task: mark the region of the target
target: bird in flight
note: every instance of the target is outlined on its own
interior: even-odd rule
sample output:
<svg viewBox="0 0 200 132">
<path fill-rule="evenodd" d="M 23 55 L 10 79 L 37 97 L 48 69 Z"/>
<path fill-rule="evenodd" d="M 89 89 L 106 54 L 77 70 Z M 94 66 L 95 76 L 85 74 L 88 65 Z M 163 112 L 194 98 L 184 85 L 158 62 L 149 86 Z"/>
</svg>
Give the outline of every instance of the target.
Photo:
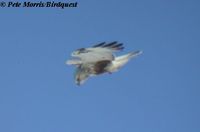
<svg viewBox="0 0 200 132">
<path fill-rule="evenodd" d="M 95 45 L 91 47 L 85 48 L 81 48 L 74 51 L 71 55 L 74 58 L 67 61 L 66 64 L 76 66 L 75 77 L 75 81 L 77 85 L 81 85 L 82 84 L 90 77 L 99 75 L 105 73 L 112 73 L 117 71 L 129 61 L 130 59 L 135 57 L 142 53 L 142 51 L 134 51 L 120 56 L 116 56 L 115 53 L 124 49 L 123 44 L 116 41 L 109 43 L 103 42 Z"/>
</svg>

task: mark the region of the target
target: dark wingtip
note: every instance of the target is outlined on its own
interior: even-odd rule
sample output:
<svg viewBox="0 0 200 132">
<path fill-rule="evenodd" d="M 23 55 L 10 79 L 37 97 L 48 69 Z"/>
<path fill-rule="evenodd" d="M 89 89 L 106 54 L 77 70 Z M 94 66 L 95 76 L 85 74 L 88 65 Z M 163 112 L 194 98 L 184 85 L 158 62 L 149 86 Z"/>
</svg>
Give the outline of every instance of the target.
<svg viewBox="0 0 200 132">
<path fill-rule="evenodd" d="M 99 47 L 107 48 L 115 50 L 123 50 L 124 49 L 123 44 L 124 43 L 119 43 L 116 41 L 114 41 L 106 44 L 106 42 L 103 42 L 93 46 L 94 48 Z"/>
<path fill-rule="evenodd" d="M 118 47 L 117 50 L 123 50 L 125 48 L 123 47 Z"/>
<path fill-rule="evenodd" d="M 106 42 L 102 42 L 102 43 L 97 44 L 92 47 L 99 47 L 104 46 Z"/>
<path fill-rule="evenodd" d="M 123 50 L 124 49 L 123 44 L 124 43 L 118 43 L 120 44 L 116 44 L 111 47 L 112 49 L 119 50 Z"/>
<path fill-rule="evenodd" d="M 111 47 L 117 44 L 117 41 L 113 41 L 113 42 L 107 44 L 102 47 Z"/>
</svg>

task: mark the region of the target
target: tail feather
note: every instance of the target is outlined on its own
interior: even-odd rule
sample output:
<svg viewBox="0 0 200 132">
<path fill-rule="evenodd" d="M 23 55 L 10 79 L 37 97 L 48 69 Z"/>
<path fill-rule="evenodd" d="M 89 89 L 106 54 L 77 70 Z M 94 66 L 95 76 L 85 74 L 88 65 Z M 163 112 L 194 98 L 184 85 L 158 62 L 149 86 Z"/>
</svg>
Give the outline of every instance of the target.
<svg viewBox="0 0 200 132">
<path fill-rule="evenodd" d="M 130 59 L 135 57 L 142 53 L 142 51 L 133 51 L 135 52 L 131 52 L 127 54 L 120 56 L 116 57 L 115 60 L 112 61 L 112 64 L 107 67 L 106 68 L 107 71 L 112 73 L 113 72 L 118 71 L 118 69 L 119 69 L 125 65 Z"/>
<path fill-rule="evenodd" d="M 128 54 L 128 57 L 131 58 L 135 57 L 143 53 L 141 52 L 143 51 L 138 51 L 140 50 L 136 51 L 135 51 Z"/>
<path fill-rule="evenodd" d="M 117 61 L 120 60 L 118 61 L 123 60 L 128 60 L 137 56 L 141 54 L 143 52 L 141 51 L 134 51 L 132 52 L 131 52 L 127 54 L 120 56 L 116 57 L 116 61 Z"/>
</svg>

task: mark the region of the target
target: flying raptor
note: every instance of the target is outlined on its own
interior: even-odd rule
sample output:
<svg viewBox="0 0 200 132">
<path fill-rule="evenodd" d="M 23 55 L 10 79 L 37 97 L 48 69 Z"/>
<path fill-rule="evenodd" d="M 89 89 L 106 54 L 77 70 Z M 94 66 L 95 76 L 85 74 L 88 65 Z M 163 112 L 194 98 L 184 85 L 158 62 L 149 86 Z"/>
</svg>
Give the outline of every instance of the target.
<svg viewBox="0 0 200 132">
<path fill-rule="evenodd" d="M 99 75 L 105 73 L 112 73 L 117 71 L 129 61 L 130 59 L 135 57 L 142 53 L 142 51 L 134 51 L 124 55 L 118 56 L 115 55 L 115 53 L 124 49 L 123 44 L 116 41 L 109 43 L 103 42 L 95 45 L 91 47 L 85 48 L 81 48 L 74 51 L 71 55 L 74 58 L 72 59 L 67 61 L 66 64 L 70 65 L 74 65 L 76 66 L 75 77 L 75 81 L 77 85 L 80 85 L 84 83 L 89 77 Z"/>
</svg>

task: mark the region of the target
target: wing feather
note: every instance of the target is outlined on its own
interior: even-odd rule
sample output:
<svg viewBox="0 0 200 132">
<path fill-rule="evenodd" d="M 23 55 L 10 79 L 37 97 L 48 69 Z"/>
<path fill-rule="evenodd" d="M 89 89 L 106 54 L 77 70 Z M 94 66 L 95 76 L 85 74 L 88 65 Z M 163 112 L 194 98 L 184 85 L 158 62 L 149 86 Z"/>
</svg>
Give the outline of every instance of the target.
<svg viewBox="0 0 200 132">
<path fill-rule="evenodd" d="M 103 43 L 100 43 L 96 45 L 92 46 L 95 48 L 95 47 L 99 47 L 103 46 L 106 42 L 101 42 Z"/>
<path fill-rule="evenodd" d="M 86 48 L 82 48 L 75 51 L 76 54 L 74 54 L 71 56 L 79 58 L 82 62 L 83 63 L 95 63 L 99 61 L 103 61 L 106 60 L 110 61 L 114 60 L 115 56 L 114 58 L 114 52 L 122 50 L 124 48 L 122 43 L 118 43 L 117 41 L 112 41 L 114 42 L 107 43 L 103 42 L 93 46 L 93 47 Z"/>
<path fill-rule="evenodd" d="M 89 72 L 90 68 L 89 66 L 81 65 L 79 65 L 76 70 L 75 73 L 75 81 L 77 85 L 80 85 L 84 83 L 91 75 Z"/>
<path fill-rule="evenodd" d="M 115 51 L 124 49 L 123 44 L 124 43 L 118 43 L 117 41 L 113 41 L 113 42 L 107 44 L 104 42 L 101 43 L 93 46 L 93 48 L 104 48 L 108 49 L 113 50 Z"/>
</svg>

